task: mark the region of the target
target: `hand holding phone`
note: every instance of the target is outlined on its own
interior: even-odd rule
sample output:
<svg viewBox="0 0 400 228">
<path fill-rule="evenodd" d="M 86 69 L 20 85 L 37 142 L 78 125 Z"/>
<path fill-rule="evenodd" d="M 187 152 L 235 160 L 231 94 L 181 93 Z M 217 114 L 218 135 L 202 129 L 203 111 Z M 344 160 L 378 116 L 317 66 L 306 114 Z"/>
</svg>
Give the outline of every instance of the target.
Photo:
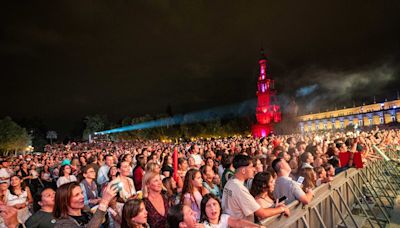
<svg viewBox="0 0 400 228">
<path fill-rule="evenodd" d="M 288 198 L 285 196 L 283 196 L 278 199 L 278 203 L 282 203 L 281 202 L 286 200 Z"/>
<path fill-rule="evenodd" d="M 123 189 L 123 185 L 122 182 L 117 182 L 113 184 L 112 187 L 114 188 L 115 187 L 116 188 L 118 192 L 122 190 Z"/>
<path fill-rule="evenodd" d="M 304 177 L 300 176 L 299 175 L 299 179 L 298 177 L 297 183 L 302 184 L 304 180 Z"/>
</svg>

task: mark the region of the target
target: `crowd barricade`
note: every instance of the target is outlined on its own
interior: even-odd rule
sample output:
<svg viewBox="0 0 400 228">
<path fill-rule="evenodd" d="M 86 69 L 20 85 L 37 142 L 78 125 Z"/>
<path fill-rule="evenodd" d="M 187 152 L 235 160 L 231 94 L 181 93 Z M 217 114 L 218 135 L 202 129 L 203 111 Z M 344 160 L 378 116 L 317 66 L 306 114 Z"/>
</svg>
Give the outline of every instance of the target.
<svg viewBox="0 0 400 228">
<path fill-rule="evenodd" d="M 336 175 L 330 183 L 323 184 L 314 190 L 314 198 L 308 205 L 304 205 L 297 200 L 288 205 L 290 209 L 290 216 L 279 215 L 268 218 L 261 221 L 262 225 L 268 227 L 285 227 L 296 228 L 309 227 L 313 228 L 318 227 L 370 227 L 385 227 L 390 221 L 390 211 L 394 206 L 396 197 L 400 192 L 400 178 L 399 163 L 394 159 L 399 157 L 399 151 L 388 148 L 385 151 L 386 155 L 394 160 L 387 161 L 383 159 L 378 160 L 368 163 L 364 168 L 360 169 L 351 168 Z"/>
</svg>

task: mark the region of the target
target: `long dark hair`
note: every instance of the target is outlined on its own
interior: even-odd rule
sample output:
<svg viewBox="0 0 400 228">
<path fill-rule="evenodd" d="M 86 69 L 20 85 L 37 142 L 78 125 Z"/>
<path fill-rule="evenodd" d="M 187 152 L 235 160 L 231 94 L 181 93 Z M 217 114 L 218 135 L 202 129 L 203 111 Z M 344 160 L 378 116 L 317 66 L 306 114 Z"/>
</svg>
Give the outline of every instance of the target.
<svg viewBox="0 0 400 228">
<path fill-rule="evenodd" d="M 14 175 L 10 177 L 10 183 L 9 190 L 12 195 L 16 195 L 17 196 L 17 194 L 15 192 L 14 188 L 11 184 L 11 179 L 14 177 L 16 177 L 20 179 L 21 191 L 22 192 L 24 192 L 26 189 L 26 185 L 24 181 L 22 181 L 22 178 L 18 175 Z"/>
<path fill-rule="evenodd" d="M 132 155 L 130 154 L 124 154 L 122 155 L 120 160 L 122 161 L 126 161 L 127 157 Z M 130 165 L 131 165 L 131 164 L 130 163 Z"/>
<path fill-rule="evenodd" d="M 183 204 L 179 204 L 169 208 L 167 216 L 167 227 L 170 228 L 179 228 L 179 225 L 183 220 L 184 219 L 183 210 L 184 205 Z"/>
<path fill-rule="evenodd" d="M 195 176 L 198 172 L 199 173 L 201 174 L 199 170 L 195 169 L 191 169 L 187 171 L 185 176 L 184 183 L 182 190 L 181 204 L 182 202 L 183 204 L 184 197 L 183 197 L 185 193 L 189 193 L 192 197 L 193 196 L 193 192 L 194 188 L 192 182 L 195 178 Z"/>
<path fill-rule="evenodd" d="M 213 199 L 217 201 L 220 207 L 220 212 L 218 221 L 220 221 L 222 209 L 221 203 L 218 197 L 211 193 L 207 193 L 209 194 L 204 195 L 202 200 L 201 203 L 201 208 L 200 223 L 203 223 L 205 221 L 209 222 L 208 217 L 205 210 L 206 210 L 206 206 L 207 202 L 211 199 Z"/>
<path fill-rule="evenodd" d="M 311 168 L 303 168 L 300 173 L 301 174 L 299 175 L 304 177 L 303 185 L 303 189 L 305 192 L 307 188 L 315 188 L 316 184 L 316 182 L 314 180 L 316 176 L 314 170 Z"/>
<path fill-rule="evenodd" d="M 123 162 L 129 163 L 128 164 L 130 167 L 131 165 L 128 161 L 122 160 L 118 162 L 116 166 L 117 168 L 117 170 L 121 168 Z M 117 172 L 117 176 L 120 176 L 120 172 Z M 111 169 L 110 167 L 109 171 Z"/>
<path fill-rule="evenodd" d="M 58 219 L 61 218 L 67 218 L 69 217 L 68 212 L 68 208 L 72 194 L 73 189 L 81 186 L 76 182 L 69 182 L 71 183 L 64 184 L 59 187 L 56 192 L 55 199 L 55 205 L 53 213 L 53 216 Z"/>
<path fill-rule="evenodd" d="M 140 213 L 140 207 L 143 203 L 144 202 L 140 199 L 128 199 L 130 200 L 126 201 L 123 207 L 122 213 L 122 217 L 121 228 L 131 228 L 135 226 L 136 225 L 132 222 L 132 218 L 136 216 Z"/>
<path fill-rule="evenodd" d="M 268 196 L 273 200 L 275 199 L 269 190 L 269 186 L 268 186 L 270 181 L 273 176 L 269 171 L 266 172 L 261 172 L 256 174 L 253 180 L 250 192 L 253 197 L 255 197 L 261 194 L 261 193 L 268 192 Z"/>
<path fill-rule="evenodd" d="M 174 190 L 172 187 L 172 177 L 165 177 L 162 181 L 163 184 L 166 189 L 166 196 L 167 194 L 168 198 L 170 198 L 175 196 L 177 192 L 177 191 L 176 187 Z"/>
<path fill-rule="evenodd" d="M 64 171 L 67 166 L 69 166 L 71 169 L 71 171 L 69 175 L 74 175 L 72 173 L 72 169 L 70 165 L 65 165 L 61 166 L 59 174 L 59 178 L 60 177 L 64 176 Z"/>
<path fill-rule="evenodd" d="M 142 167 L 140 168 L 144 169 L 146 164 L 145 163 L 145 158 L 144 154 L 137 154 L 135 158 L 136 158 L 137 164 L 135 168 L 135 169 L 139 167 Z"/>
<path fill-rule="evenodd" d="M 181 157 L 181 158 L 178 158 L 178 166 L 179 166 L 182 164 L 187 160 L 184 158 Z M 179 167 L 178 168 L 179 168 Z"/>
<path fill-rule="evenodd" d="M 206 175 L 206 169 L 208 165 L 204 165 L 200 167 L 200 171 L 202 175 L 203 179 L 203 181 L 207 183 L 208 184 L 210 188 L 214 188 L 214 185 L 211 179 L 211 182 L 208 182 L 206 178 L 205 179 Z M 213 168 L 214 167 L 209 167 L 213 170 L 214 172 Z"/>
<path fill-rule="evenodd" d="M 168 158 L 172 156 L 168 154 L 164 157 L 162 165 L 162 169 L 163 168 L 167 166 L 168 166 Z"/>
<path fill-rule="evenodd" d="M 107 175 L 110 181 L 112 180 L 111 171 L 111 170 L 113 167 L 117 168 L 117 171 L 116 176 L 119 176 L 118 168 L 114 165 L 110 167 L 108 172 Z"/>
</svg>

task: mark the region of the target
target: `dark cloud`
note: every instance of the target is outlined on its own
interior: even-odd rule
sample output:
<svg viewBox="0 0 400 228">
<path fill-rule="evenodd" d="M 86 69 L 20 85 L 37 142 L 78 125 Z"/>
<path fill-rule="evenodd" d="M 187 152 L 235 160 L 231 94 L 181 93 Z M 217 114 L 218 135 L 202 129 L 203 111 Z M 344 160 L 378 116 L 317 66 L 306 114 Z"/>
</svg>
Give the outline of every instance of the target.
<svg viewBox="0 0 400 228">
<path fill-rule="evenodd" d="M 376 95 L 382 97 L 394 94 L 399 86 L 398 69 L 400 46 L 399 1 L 334 1 L 330 2 L 308 1 L 295 4 L 291 1 L 176 1 L 160 0 L 120 1 L 89 0 L 85 1 L 7 1 L 0 3 L 0 55 L 2 80 L 0 94 L 3 99 L 0 116 L 9 115 L 13 117 L 39 116 L 53 123 L 66 123 L 78 120 L 87 114 L 104 113 L 116 119 L 129 115 L 164 112 L 169 103 L 175 112 L 187 112 L 240 102 L 255 97 L 259 48 L 263 45 L 270 58 L 272 75 L 276 81 L 279 92 L 287 100 L 303 87 L 318 84 L 315 92 L 298 100 L 302 106 L 300 111 L 307 111 L 351 103 L 352 101 L 361 102 Z"/>
</svg>

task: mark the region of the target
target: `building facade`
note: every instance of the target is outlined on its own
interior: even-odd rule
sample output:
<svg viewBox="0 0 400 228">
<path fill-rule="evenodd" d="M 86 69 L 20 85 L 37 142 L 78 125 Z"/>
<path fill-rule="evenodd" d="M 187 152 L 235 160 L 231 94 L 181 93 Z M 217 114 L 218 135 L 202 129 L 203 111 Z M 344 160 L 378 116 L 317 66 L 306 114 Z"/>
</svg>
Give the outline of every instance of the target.
<svg viewBox="0 0 400 228">
<path fill-rule="evenodd" d="M 299 127 L 301 132 L 310 132 L 324 130 L 343 129 L 351 124 L 355 126 L 364 127 L 393 123 L 400 123 L 400 99 L 390 101 L 386 101 L 381 103 L 377 103 L 355 107 L 332 111 L 322 112 L 320 113 L 303 115 L 298 117 L 299 121 Z"/>
</svg>

